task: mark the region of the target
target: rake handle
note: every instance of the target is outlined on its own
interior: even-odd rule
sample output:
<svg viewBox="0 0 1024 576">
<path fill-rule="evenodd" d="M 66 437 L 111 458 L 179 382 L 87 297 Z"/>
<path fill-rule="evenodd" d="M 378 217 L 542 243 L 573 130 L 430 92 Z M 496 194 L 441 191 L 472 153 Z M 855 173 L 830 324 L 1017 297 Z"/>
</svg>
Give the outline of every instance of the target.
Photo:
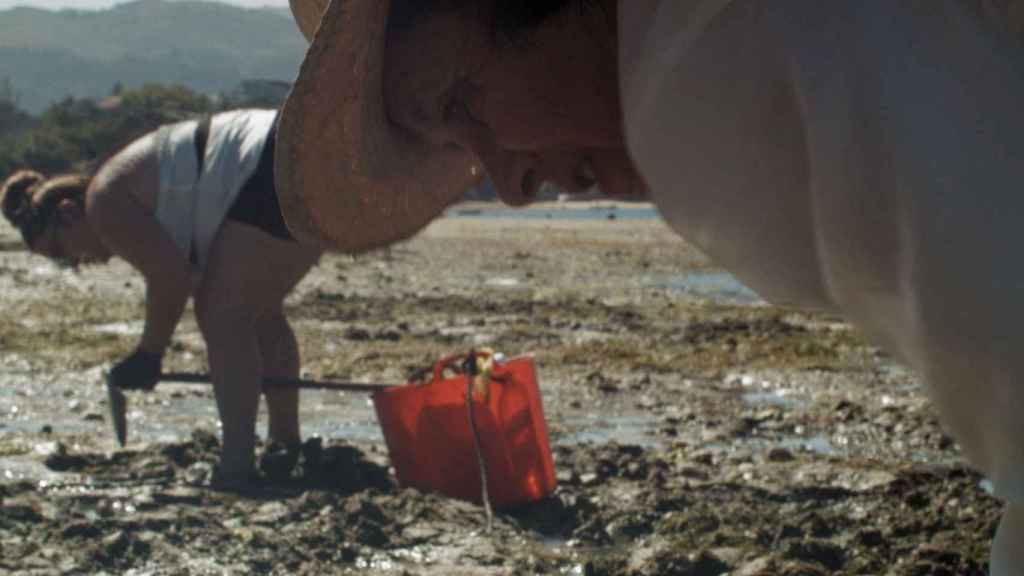
<svg viewBox="0 0 1024 576">
<path fill-rule="evenodd" d="M 397 384 L 366 383 L 331 381 L 321 381 L 297 378 L 267 377 L 262 380 L 265 387 L 274 388 L 289 388 L 363 392 L 376 392 L 397 386 Z M 212 380 L 209 374 L 180 372 L 161 373 L 160 381 L 169 382 L 211 384 Z"/>
</svg>

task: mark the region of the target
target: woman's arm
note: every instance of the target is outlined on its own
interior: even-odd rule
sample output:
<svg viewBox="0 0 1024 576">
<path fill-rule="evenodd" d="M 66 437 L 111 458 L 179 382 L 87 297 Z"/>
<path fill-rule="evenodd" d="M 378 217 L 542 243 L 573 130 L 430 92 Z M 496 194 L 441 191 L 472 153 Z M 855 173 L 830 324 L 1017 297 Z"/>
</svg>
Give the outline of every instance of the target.
<svg viewBox="0 0 1024 576">
<path fill-rule="evenodd" d="M 100 169 L 89 188 L 86 199 L 86 215 L 92 227 L 111 251 L 124 259 L 141 272 L 146 282 L 146 311 L 145 324 L 139 347 L 150 354 L 162 355 L 169 343 L 187 302 L 191 290 L 189 261 L 159 223 L 151 209 L 143 204 L 135 192 L 141 190 L 157 190 L 159 185 L 159 168 L 151 136 L 137 141 L 115 156 Z"/>
</svg>

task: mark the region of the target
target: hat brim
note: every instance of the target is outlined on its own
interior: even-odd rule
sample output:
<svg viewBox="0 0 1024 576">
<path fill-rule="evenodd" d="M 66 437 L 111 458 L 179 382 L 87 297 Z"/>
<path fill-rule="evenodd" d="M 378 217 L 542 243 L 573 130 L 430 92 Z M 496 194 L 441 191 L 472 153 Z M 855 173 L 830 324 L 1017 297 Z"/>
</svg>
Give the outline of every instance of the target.
<svg viewBox="0 0 1024 576">
<path fill-rule="evenodd" d="M 329 0 L 289 0 L 289 5 L 296 23 L 304 37 L 311 43 Z"/>
<path fill-rule="evenodd" d="M 296 239 L 339 251 L 355 253 L 378 248 L 408 238 L 417 233 L 480 179 L 472 157 L 465 152 L 429 146 L 389 121 L 383 96 L 383 63 L 390 0 L 330 0 L 279 118 L 275 155 L 275 184 L 284 220 Z M 310 14 L 308 5 L 302 13 Z"/>
</svg>

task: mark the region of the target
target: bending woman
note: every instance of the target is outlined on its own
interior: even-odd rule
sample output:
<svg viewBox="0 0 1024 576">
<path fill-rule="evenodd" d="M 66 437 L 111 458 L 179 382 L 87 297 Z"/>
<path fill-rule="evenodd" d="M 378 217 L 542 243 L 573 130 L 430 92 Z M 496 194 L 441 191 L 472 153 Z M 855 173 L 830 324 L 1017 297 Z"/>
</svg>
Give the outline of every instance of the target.
<svg viewBox="0 0 1024 576">
<path fill-rule="evenodd" d="M 273 185 L 275 110 L 241 110 L 217 114 L 207 119 L 164 126 L 134 141 L 105 163 L 92 178 L 77 175 L 49 178 L 26 170 L 15 174 L 3 185 L 3 215 L 19 229 L 31 252 L 73 265 L 122 257 L 142 274 L 146 283 L 145 327 L 135 352 L 112 367 L 110 381 L 124 389 L 151 389 L 158 382 L 162 358 L 190 295 L 206 345 L 219 415 L 223 426 L 223 450 L 215 482 L 227 487 L 245 483 L 253 472 L 256 422 L 262 377 L 298 377 L 299 357 L 296 339 L 281 307 L 284 298 L 319 258 L 319 250 L 294 242 L 282 220 Z M 300 441 L 297 389 L 268 389 L 269 439 L 292 446 Z"/>
</svg>

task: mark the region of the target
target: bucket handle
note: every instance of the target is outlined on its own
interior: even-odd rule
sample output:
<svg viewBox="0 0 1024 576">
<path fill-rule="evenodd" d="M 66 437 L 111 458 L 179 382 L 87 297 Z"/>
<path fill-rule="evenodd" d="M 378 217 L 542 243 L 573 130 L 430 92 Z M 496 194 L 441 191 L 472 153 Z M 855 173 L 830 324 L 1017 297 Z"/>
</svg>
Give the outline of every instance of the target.
<svg viewBox="0 0 1024 576">
<path fill-rule="evenodd" d="M 461 368 L 461 360 L 466 357 L 463 355 L 451 355 L 442 358 L 436 362 L 435 366 L 429 366 L 418 369 L 411 374 L 408 378 L 409 384 L 423 386 L 440 381 L 443 376 L 443 372 L 447 367 L 457 371 Z M 426 379 L 427 375 L 432 375 L 431 379 Z"/>
<path fill-rule="evenodd" d="M 484 505 L 487 521 L 487 533 L 491 532 L 493 528 L 493 513 L 488 490 L 488 475 L 486 461 L 481 446 L 480 436 L 476 424 L 473 399 L 475 382 L 479 374 L 479 366 L 477 362 L 477 356 L 491 357 L 492 352 L 471 350 L 463 359 L 463 369 L 466 379 L 466 402 L 468 421 L 473 435 L 475 451 L 477 456 L 481 481 L 481 498 Z"/>
<path fill-rule="evenodd" d="M 481 499 L 484 505 L 487 521 L 487 531 L 491 532 L 493 528 L 493 513 L 487 486 L 488 482 L 487 466 L 482 450 L 474 412 L 474 383 L 479 375 L 477 357 L 489 358 L 493 356 L 493 351 L 487 349 L 479 350 L 472 349 L 466 354 L 456 354 L 444 357 L 435 363 L 431 383 L 440 382 L 443 377 L 443 373 L 446 368 L 450 368 L 466 377 L 466 405 L 468 420 L 471 430 L 481 478 Z"/>
<path fill-rule="evenodd" d="M 431 382 L 441 382 L 444 370 L 450 368 L 461 374 L 465 372 L 463 366 L 466 361 L 478 357 L 482 357 L 487 358 L 492 356 L 494 352 L 487 350 L 474 350 L 467 354 L 455 354 L 444 357 L 437 361 L 433 369 L 433 377 Z"/>
</svg>

